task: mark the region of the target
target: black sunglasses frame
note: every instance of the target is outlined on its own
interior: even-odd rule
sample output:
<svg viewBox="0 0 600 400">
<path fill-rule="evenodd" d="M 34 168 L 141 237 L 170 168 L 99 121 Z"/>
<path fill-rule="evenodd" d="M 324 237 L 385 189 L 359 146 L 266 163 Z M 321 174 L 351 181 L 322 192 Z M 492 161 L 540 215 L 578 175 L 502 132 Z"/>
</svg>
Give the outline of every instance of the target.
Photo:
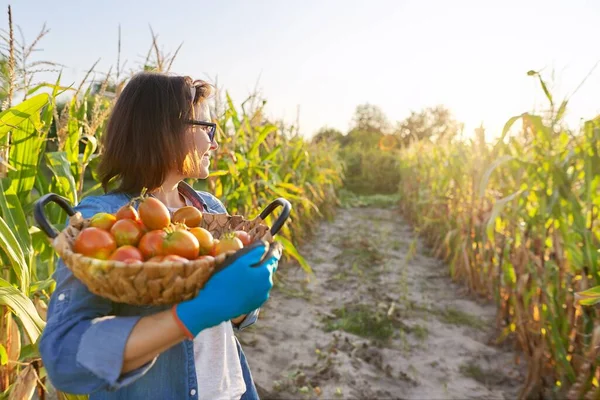
<svg viewBox="0 0 600 400">
<path fill-rule="evenodd" d="M 216 133 L 216 123 L 202 121 L 194 120 L 189 120 L 185 123 L 192 125 L 198 126 L 202 126 L 211 127 L 210 131 L 206 132 L 208 136 L 211 143 L 214 141 L 214 137 Z"/>
</svg>

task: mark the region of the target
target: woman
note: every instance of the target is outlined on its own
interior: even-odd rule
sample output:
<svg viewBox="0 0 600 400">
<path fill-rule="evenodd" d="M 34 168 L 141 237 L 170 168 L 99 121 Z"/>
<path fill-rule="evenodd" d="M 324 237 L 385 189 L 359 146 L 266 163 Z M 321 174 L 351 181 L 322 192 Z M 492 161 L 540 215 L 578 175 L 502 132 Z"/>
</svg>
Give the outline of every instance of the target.
<svg viewBox="0 0 600 400">
<path fill-rule="evenodd" d="M 196 298 L 170 307 L 134 306 L 116 303 L 92 294 L 60 260 L 55 275 L 56 287 L 49 304 L 47 324 L 40 341 L 40 351 L 49 376 L 55 387 L 64 392 L 90 395 L 90 399 L 254 399 L 258 397 L 244 354 L 233 332 L 248 326 L 256 320 L 259 307 L 267 300 L 272 284 L 272 275 L 278 264 L 278 255 L 272 255 L 261 263 L 265 248 L 259 246 L 211 278 Z M 132 78 L 123 91 L 114 107 L 104 138 L 104 151 L 99 170 L 104 190 L 111 184 L 119 184 L 116 190 L 105 195 L 86 197 L 76 208 L 86 219 L 99 212 L 114 213 L 144 188 L 172 210 L 190 204 L 202 207 L 205 212 L 222 213 L 227 212 L 221 202 L 208 193 L 192 191 L 181 181 L 185 178 L 207 178 L 210 164 L 209 153 L 218 147 L 214 137 L 216 126 L 212 124 L 206 99 L 211 88 L 205 82 L 153 73 L 141 73 Z"/>
</svg>

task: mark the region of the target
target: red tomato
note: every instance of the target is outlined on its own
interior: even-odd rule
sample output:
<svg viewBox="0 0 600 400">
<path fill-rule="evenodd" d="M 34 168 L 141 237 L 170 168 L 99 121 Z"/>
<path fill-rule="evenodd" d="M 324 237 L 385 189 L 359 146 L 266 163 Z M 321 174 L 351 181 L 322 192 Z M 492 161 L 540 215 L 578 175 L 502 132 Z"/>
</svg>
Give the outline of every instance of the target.
<svg viewBox="0 0 600 400">
<path fill-rule="evenodd" d="M 204 255 L 209 254 L 212 249 L 214 245 L 214 240 L 212 234 L 207 230 L 203 228 L 198 227 L 194 227 L 188 231 L 195 236 L 199 243 L 199 254 Z"/>
<path fill-rule="evenodd" d="M 174 232 L 168 233 L 164 241 L 164 250 L 166 255 L 177 255 L 189 259 L 195 259 L 199 253 L 199 245 L 198 241 L 194 235 L 188 231 L 182 230 L 175 230 Z"/>
<path fill-rule="evenodd" d="M 155 256 L 164 256 L 165 254 L 163 246 L 167 233 L 162 230 L 153 230 L 143 235 L 141 239 L 138 247 L 142 253 L 145 259 L 149 259 Z"/>
<path fill-rule="evenodd" d="M 167 208 L 162 202 L 155 198 L 151 197 L 145 197 L 140 203 L 138 210 L 141 220 L 148 229 L 153 230 L 163 229 L 169 226 L 171 222 L 169 210 Z"/>
<path fill-rule="evenodd" d="M 240 239 L 236 237 L 225 237 L 218 242 L 215 247 L 215 254 L 218 255 L 230 251 L 236 251 L 243 248 L 244 246 Z"/>
<path fill-rule="evenodd" d="M 102 212 L 103 213 L 98 213 L 93 216 L 90 220 L 90 226 L 93 227 L 99 228 L 106 231 L 110 231 L 110 230 L 116 221 L 117 220 L 115 216 L 111 214 Z"/>
<path fill-rule="evenodd" d="M 251 239 L 250 235 L 246 232 L 241 230 L 238 230 L 233 232 L 236 237 L 241 241 L 244 246 L 247 246 L 251 244 Z"/>
<path fill-rule="evenodd" d="M 114 236 L 118 247 L 126 245 L 137 246 L 141 238 L 143 233 L 139 224 L 133 220 L 127 219 L 123 219 L 117 221 L 112 227 L 110 232 Z"/>
<path fill-rule="evenodd" d="M 125 245 L 116 249 L 112 254 L 109 259 L 117 261 L 122 261 L 126 262 L 130 260 L 138 261 L 142 261 L 143 259 L 142 253 L 136 247 L 129 245 Z"/>
<path fill-rule="evenodd" d="M 172 222 L 175 223 L 182 223 L 191 228 L 199 226 L 202 220 L 202 213 L 196 208 L 192 206 L 186 206 L 177 210 L 173 215 Z"/>
<path fill-rule="evenodd" d="M 155 256 L 147 260 L 147 262 L 161 262 L 163 261 L 165 257 L 163 256 Z"/>
<path fill-rule="evenodd" d="M 80 232 L 74 242 L 73 249 L 74 252 L 90 257 L 104 260 L 108 259 L 117 247 L 116 242 L 112 235 L 108 232 L 96 227 L 88 227 Z"/>
<path fill-rule="evenodd" d="M 119 209 L 115 215 L 115 216 L 117 220 L 126 219 L 130 219 L 139 222 L 140 218 L 138 213 L 136 209 L 130 204 L 126 204 Z"/>
</svg>

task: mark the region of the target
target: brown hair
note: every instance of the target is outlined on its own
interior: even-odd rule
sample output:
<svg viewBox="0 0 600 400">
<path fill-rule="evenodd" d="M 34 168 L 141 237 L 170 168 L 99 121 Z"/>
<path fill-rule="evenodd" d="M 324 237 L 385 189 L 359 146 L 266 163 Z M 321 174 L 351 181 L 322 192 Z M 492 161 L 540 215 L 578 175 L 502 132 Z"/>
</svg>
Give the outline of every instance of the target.
<svg viewBox="0 0 600 400">
<path fill-rule="evenodd" d="M 117 101 L 110 117 L 106 131 L 103 136 L 103 154 L 97 170 L 103 187 L 106 193 L 110 182 L 115 178 L 121 181 L 116 191 L 137 194 L 144 188 L 151 190 L 160 187 L 169 171 L 175 169 L 185 175 L 192 167 L 189 158 L 192 140 L 186 134 L 188 127 L 186 121 L 193 118 L 194 109 L 193 105 L 203 102 L 210 94 L 211 86 L 203 81 L 194 81 L 188 77 L 145 72 L 135 75 L 124 88 Z M 192 100 L 192 86 L 196 87 L 195 95 Z"/>
</svg>

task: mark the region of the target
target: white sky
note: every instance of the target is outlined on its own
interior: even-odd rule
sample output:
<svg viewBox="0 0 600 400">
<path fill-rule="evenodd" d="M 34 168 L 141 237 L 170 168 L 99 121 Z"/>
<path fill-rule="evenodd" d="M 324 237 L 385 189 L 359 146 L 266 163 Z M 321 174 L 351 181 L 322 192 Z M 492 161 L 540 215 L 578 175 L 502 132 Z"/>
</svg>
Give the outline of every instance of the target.
<svg viewBox="0 0 600 400">
<path fill-rule="evenodd" d="M 600 58 L 600 0 L 493 1 L 483 0 L 423 1 L 379 0 L 352 1 L 348 0 L 170 1 L 138 1 L 12 0 L 13 18 L 31 41 L 45 21 L 52 32 L 42 41 L 43 52 L 36 56 L 65 64 L 63 83 L 77 82 L 97 59 L 101 58 L 98 70 L 103 71 L 116 64 L 118 24 L 122 25 L 123 55 L 128 67 L 139 65 L 150 45 L 149 24 L 159 35 L 159 41 L 165 50 L 174 50 L 183 41 L 182 51 L 174 64 L 173 71 L 201 78 L 216 77 L 239 104 L 258 85 L 268 102 L 267 111 L 271 115 L 294 123 L 299 105 L 301 132 L 310 137 L 322 126 L 336 127 L 346 133 L 356 105 L 367 102 L 380 106 L 392 121 L 402 120 L 410 111 L 441 103 L 452 109 L 457 118 L 465 122 L 469 132 L 483 121 L 493 137 L 509 117 L 545 103 L 537 81 L 525 75 L 527 71 L 544 69 L 558 102 L 575 89 Z M 581 118 L 590 119 L 599 112 L 600 66 L 571 100 L 567 119 L 575 126 Z M 7 22 L 3 16 L 0 27 L 6 30 Z"/>
</svg>

